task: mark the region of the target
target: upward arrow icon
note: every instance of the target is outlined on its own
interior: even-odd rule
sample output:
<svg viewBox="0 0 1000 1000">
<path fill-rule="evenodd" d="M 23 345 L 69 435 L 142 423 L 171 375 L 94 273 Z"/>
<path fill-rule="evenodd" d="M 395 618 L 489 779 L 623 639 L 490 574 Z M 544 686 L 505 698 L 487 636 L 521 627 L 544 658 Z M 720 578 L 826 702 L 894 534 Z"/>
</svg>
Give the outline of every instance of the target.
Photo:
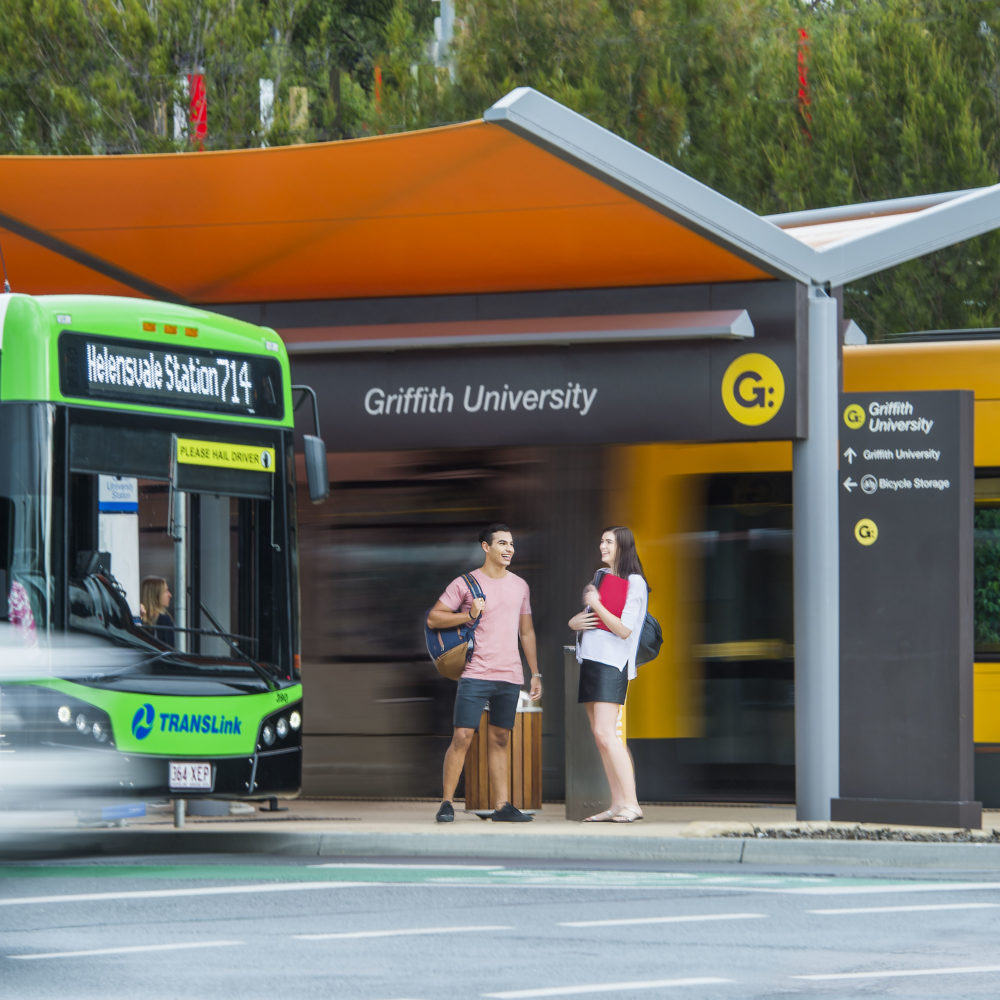
<svg viewBox="0 0 1000 1000">
<path fill-rule="evenodd" d="M 849 446 L 843 453 L 849 464 L 853 464 L 853 459 L 858 456 L 853 448 Z"/>
</svg>

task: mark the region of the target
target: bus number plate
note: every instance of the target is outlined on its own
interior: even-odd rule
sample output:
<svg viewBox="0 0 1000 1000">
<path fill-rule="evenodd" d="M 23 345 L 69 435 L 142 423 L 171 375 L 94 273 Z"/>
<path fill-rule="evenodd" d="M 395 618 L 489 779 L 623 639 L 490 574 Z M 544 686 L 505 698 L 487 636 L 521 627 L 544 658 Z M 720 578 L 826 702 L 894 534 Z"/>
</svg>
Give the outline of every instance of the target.
<svg viewBox="0 0 1000 1000">
<path fill-rule="evenodd" d="M 169 786 L 171 790 L 212 790 L 212 767 L 210 763 L 178 762 L 169 762 Z"/>
</svg>

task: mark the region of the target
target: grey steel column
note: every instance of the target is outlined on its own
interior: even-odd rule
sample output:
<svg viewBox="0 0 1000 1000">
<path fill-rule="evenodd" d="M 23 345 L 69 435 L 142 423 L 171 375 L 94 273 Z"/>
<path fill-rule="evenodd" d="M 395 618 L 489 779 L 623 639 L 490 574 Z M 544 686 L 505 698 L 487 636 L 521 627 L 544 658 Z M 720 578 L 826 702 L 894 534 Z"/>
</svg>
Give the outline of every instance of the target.
<svg viewBox="0 0 1000 1000">
<path fill-rule="evenodd" d="M 837 303 L 821 287 L 810 288 L 808 314 L 807 439 L 793 443 L 794 536 L 796 804 L 798 820 L 830 820 L 832 798 L 839 796 L 839 618 L 838 431 L 839 357 Z"/>
<path fill-rule="evenodd" d="M 172 493 L 175 502 L 174 517 L 174 563 L 175 571 L 173 616 L 175 625 L 178 630 L 175 634 L 175 648 L 180 652 L 187 652 L 189 647 L 187 628 L 189 619 L 187 594 L 188 586 L 188 494 L 174 489 Z"/>
</svg>

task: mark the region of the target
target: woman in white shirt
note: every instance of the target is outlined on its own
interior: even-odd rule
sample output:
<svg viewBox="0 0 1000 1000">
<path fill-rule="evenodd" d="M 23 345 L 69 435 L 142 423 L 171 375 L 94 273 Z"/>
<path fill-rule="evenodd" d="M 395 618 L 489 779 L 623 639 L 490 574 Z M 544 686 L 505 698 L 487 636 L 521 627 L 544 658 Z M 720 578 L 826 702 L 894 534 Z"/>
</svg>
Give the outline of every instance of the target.
<svg viewBox="0 0 1000 1000">
<path fill-rule="evenodd" d="M 611 806 L 589 818 L 585 822 L 633 822 L 644 818 L 637 799 L 633 762 L 627 748 L 618 737 L 617 728 L 620 706 L 624 704 L 629 680 L 636 676 L 636 654 L 646 611 L 649 588 L 637 552 L 633 533 L 628 527 L 612 527 L 602 533 L 600 544 L 601 560 L 607 572 L 618 578 L 603 582 L 597 578 L 585 588 L 583 597 L 586 607 L 569 620 L 569 627 L 577 633 L 577 658 L 580 663 L 579 702 L 584 704 L 610 788 Z"/>
</svg>

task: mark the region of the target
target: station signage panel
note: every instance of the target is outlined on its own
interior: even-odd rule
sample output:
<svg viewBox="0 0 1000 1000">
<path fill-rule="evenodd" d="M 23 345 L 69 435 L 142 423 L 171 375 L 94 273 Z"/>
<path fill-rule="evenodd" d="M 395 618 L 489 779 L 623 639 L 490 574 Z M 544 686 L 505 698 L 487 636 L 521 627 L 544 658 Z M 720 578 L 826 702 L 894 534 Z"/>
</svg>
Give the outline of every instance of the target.
<svg viewBox="0 0 1000 1000">
<path fill-rule="evenodd" d="M 840 399 L 839 513 L 840 553 L 840 798 L 832 801 L 832 819 L 977 827 L 982 808 L 972 800 L 972 636 L 973 400 L 970 391 L 844 394 Z"/>
<path fill-rule="evenodd" d="M 789 341 L 758 346 L 754 342 L 618 343 L 504 349 L 430 350 L 336 355 L 329 359 L 295 359 L 295 380 L 321 384 L 334 378 L 338 391 L 320 396 L 324 436 L 331 451 L 397 450 L 406 448 L 627 443 L 659 441 L 785 440 L 804 436 L 804 425 L 797 403 L 795 343 Z"/>
</svg>

